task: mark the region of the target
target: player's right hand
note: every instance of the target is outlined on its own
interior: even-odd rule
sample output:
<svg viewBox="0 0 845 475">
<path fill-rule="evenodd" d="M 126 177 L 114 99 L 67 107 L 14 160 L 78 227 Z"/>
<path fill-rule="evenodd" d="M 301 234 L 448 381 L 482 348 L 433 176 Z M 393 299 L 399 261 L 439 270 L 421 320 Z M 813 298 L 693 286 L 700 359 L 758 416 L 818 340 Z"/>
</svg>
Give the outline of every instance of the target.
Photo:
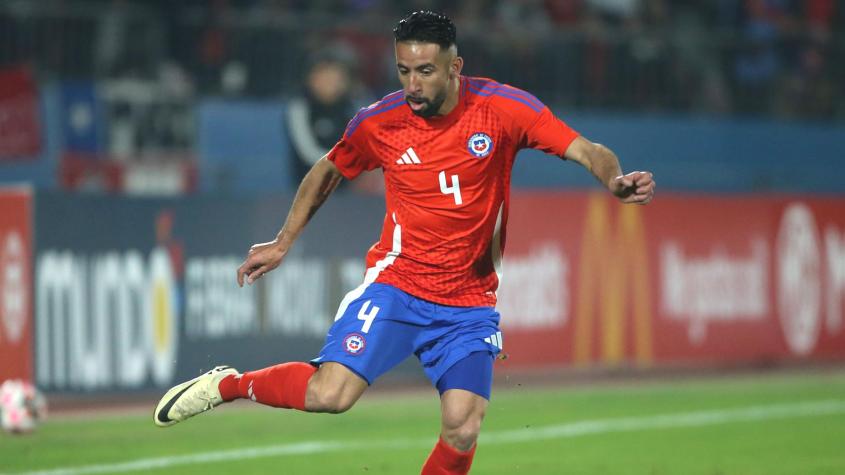
<svg viewBox="0 0 845 475">
<path fill-rule="evenodd" d="M 636 171 L 624 175 L 618 176 L 612 179 L 608 186 L 611 192 L 624 203 L 646 204 L 653 200 L 656 182 L 654 181 L 652 173 L 643 171 Z"/>
<path fill-rule="evenodd" d="M 268 242 L 255 244 L 250 248 L 246 259 L 237 271 L 237 280 L 240 287 L 243 287 L 244 283 L 251 284 L 268 272 L 278 267 L 287 251 L 277 240 Z"/>
</svg>

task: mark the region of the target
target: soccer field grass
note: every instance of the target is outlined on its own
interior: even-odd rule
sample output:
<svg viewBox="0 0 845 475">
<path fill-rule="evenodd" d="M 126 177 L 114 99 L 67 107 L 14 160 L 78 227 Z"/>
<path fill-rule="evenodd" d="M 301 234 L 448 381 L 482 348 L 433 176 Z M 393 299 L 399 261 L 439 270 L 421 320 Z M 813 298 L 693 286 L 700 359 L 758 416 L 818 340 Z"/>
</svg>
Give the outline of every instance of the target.
<svg viewBox="0 0 845 475">
<path fill-rule="evenodd" d="M 523 386 L 496 390 L 485 423 L 472 474 L 765 474 L 845 474 L 845 374 L 839 372 L 813 375 L 777 375 L 663 382 L 568 386 L 561 388 Z M 134 413 L 124 416 L 53 418 L 28 437 L 0 436 L 0 472 L 65 474 L 142 472 L 184 474 L 268 473 L 291 474 L 417 474 L 439 431 L 438 402 L 433 394 L 368 394 L 350 412 L 340 415 L 313 415 L 241 404 L 231 405 L 164 430 L 153 426 L 150 415 Z"/>
</svg>

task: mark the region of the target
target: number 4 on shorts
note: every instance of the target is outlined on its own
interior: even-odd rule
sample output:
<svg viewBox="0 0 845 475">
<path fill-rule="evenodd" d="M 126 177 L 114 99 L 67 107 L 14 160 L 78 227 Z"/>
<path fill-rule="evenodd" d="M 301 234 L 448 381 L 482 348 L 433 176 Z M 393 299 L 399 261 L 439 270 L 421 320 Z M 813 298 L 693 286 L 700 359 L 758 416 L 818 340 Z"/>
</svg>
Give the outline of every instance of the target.
<svg viewBox="0 0 845 475">
<path fill-rule="evenodd" d="M 368 308 L 370 307 L 371 301 L 369 300 L 363 304 L 358 314 L 358 319 L 365 321 L 361 331 L 367 334 L 380 308 L 374 305 L 372 307 L 368 313 Z"/>
</svg>

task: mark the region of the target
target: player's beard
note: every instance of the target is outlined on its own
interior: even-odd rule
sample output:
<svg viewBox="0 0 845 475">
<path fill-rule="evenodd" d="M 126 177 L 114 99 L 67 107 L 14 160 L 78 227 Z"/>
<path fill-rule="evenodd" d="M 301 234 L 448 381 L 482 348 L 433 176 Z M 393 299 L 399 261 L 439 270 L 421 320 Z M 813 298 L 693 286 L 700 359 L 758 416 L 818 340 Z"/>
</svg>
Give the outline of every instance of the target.
<svg viewBox="0 0 845 475">
<path fill-rule="evenodd" d="M 411 110 L 414 114 L 424 118 L 429 118 L 438 115 L 440 109 L 446 98 L 446 90 L 442 89 L 433 99 L 429 99 L 422 97 L 414 99 L 421 101 L 426 105 L 418 111 L 411 108 Z M 406 97 L 406 102 L 410 102 L 409 97 Z"/>
</svg>

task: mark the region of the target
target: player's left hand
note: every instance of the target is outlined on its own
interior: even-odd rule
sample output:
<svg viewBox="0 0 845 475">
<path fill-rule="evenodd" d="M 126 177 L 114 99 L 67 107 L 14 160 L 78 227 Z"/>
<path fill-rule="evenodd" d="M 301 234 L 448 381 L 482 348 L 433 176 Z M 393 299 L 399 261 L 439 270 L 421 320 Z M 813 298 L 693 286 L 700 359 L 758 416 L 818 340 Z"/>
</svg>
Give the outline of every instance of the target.
<svg viewBox="0 0 845 475">
<path fill-rule="evenodd" d="M 623 175 L 617 176 L 610 182 L 609 187 L 610 191 L 624 203 L 628 203 L 645 204 L 651 201 L 653 197 L 656 183 L 653 179 L 652 173 L 643 171 L 636 171 Z"/>
<path fill-rule="evenodd" d="M 287 253 L 288 248 L 277 239 L 269 242 L 254 244 L 250 249 L 246 259 L 237 270 L 237 281 L 239 286 L 243 288 L 244 282 L 250 285 L 267 273 L 278 267 Z"/>
</svg>

